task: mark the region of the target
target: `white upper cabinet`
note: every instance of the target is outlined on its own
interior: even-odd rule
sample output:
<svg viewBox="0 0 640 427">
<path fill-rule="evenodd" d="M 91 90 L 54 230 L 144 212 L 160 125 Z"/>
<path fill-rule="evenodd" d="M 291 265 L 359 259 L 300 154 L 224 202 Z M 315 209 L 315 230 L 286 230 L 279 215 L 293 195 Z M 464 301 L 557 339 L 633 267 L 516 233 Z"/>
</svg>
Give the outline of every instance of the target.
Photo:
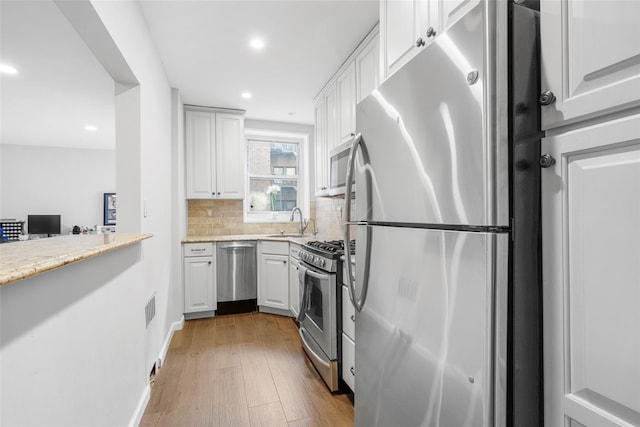
<svg viewBox="0 0 640 427">
<path fill-rule="evenodd" d="M 215 113 L 203 111 L 186 111 L 186 151 L 187 199 L 242 199 L 244 195 L 245 155 L 244 132 L 244 118 L 237 114 Z"/>
<path fill-rule="evenodd" d="M 362 100 L 378 87 L 380 79 L 379 42 L 379 37 L 374 37 L 357 55 L 355 59 L 356 77 L 356 103 Z"/>
<path fill-rule="evenodd" d="M 550 91 L 556 97 L 555 102 L 541 107 L 543 128 L 547 129 L 573 122 L 640 105 L 640 2 L 625 0 L 595 1 L 588 0 L 550 0 L 540 2 L 542 91 Z"/>
<path fill-rule="evenodd" d="M 244 129 L 244 120 L 242 116 L 235 114 L 226 114 L 216 113 L 216 165 L 217 197 L 224 199 L 244 199 L 245 158 Z"/>
<path fill-rule="evenodd" d="M 446 30 L 449 27 L 462 16 L 464 15 L 481 1 L 479 0 L 438 0 L 439 6 L 439 10 L 441 17 L 441 23 L 442 31 Z"/>
<path fill-rule="evenodd" d="M 339 123 L 340 119 L 339 106 L 336 83 L 335 82 L 328 86 L 324 93 L 325 111 L 325 127 L 326 139 L 327 153 L 339 144 Z"/>
<path fill-rule="evenodd" d="M 385 78 L 391 75 L 411 59 L 426 45 L 432 41 L 440 30 L 439 15 L 438 11 L 439 7 L 438 1 L 418 0 L 380 0 L 380 37 L 382 46 L 383 66 Z"/>
<path fill-rule="evenodd" d="M 378 86 L 380 73 L 378 29 L 376 26 L 367 36 L 317 96 L 315 100 L 315 192 L 316 196 L 328 196 L 329 180 L 329 154 L 331 150 L 339 145 L 348 141 L 356 135 L 356 125 L 355 118 L 356 104 Z"/>
<path fill-rule="evenodd" d="M 314 117 L 315 121 L 314 134 L 314 171 L 315 183 L 314 188 L 316 196 L 320 196 L 325 195 L 328 191 L 328 156 L 325 119 L 326 115 L 326 107 L 325 98 L 321 96 L 317 100 L 314 107 Z"/>
<path fill-rule="evenodd" d="M 555 158 L 556 162 L 542 172 L 543 309 L 545 426 L 573 426 L 590 427 L 639 425 L 640 398 L 640 315 L 638 309 L 640 302 L 640 115 L 636 114 L 546 137 L 542 142 L 542 152 Z"/>
<path fill-rule="evenodd" d="M 349 141 L 355 134 L 356 86 L 356 80 L 355 63 L 351 62 L 342 72 L 338 77 L 336 81 L 339 103 L 339 116 L 338 120 L 339 126 L 339 132 L 338 145 Z"/>
</svg>

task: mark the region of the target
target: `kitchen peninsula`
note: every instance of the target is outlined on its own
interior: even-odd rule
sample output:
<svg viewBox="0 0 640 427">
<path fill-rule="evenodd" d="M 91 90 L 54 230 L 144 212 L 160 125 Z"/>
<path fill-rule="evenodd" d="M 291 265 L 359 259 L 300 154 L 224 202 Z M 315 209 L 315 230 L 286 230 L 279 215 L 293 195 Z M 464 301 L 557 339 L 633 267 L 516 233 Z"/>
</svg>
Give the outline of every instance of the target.
<svg viewBox="0 0 640 427">
<path fill-rule="evenodd" d="M 2 286 L 48 271 L 73 263 L 87 259 L 131 245 L 152 237 L 152 234 L 130 233 L 119 233 L 117 234 L 78 235 L 61 236 L 43 239 L 16 242 L 0 246 L 0 286 Z"/>
</svg>

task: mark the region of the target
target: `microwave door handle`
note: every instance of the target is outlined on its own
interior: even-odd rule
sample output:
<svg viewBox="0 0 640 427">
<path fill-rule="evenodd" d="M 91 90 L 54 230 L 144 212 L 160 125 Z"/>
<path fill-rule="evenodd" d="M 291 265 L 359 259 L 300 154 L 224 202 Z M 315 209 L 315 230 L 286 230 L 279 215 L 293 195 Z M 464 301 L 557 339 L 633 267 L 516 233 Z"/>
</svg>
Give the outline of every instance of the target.
<svg viewBox="0 0 640 427">
<path fill-rule="evenodd" d="M 351 239 L 350 237 L 351 199 L 352 184 L 354 172 L 355 161 L 358 148 L 361 147 L 364 155 L 366 148 L 361 133 L 358 133 L 351 148 L 347 164 L 346 181 L 345 200 L 348 200 L 344 204 L 344 216 L 343 231 L 345 247 L 349 247 Z M 346 267 L 349 296 L 353 306 L 359 313 L 364 305 L 367 293 L 368 287 L 369 255 L 370 251 L 365 247 L 365 277 L 362 278 L 362 289 L 360 297 L 356 297 L 355 292 L 355 285 L 352 273 L 352 268 L 349 250 L 345 251 Z M 370 229 L 367 225 L 367 246 L 369 246 Z M 368 185 L 368 180 L 365 180 L 365 185 Z M 366 195 L 369 188 L 365 188 Z"/>
</svg>

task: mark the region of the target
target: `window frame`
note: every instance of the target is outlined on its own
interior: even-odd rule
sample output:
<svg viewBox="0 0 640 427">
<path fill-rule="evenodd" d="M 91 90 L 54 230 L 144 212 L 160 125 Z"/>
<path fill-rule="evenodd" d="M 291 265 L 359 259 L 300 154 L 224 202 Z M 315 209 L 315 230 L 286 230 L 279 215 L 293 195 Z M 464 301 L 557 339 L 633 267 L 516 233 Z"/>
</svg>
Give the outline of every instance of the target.
<svg viewBox="0 0 640 427">
<path fill-rule="evenodd" d="M 290 221 L 290 211 L 270 212 L 254 212 L 250 211 L 250 180 L 252 176 L 250 173 L 249 155 L 250 141 L 278 142 L 287 143 L 294 143 L 298 144 L 298 174 L 293 176 L 297 176 L 298 184 L 297 194 L 299 206 L 304 214 L 309 218 L 310 195 L 308 187 L 309 179 L 309 161 L 308 154 L 309 135 L 305 133 L 256 129 L 250 128 L 245 130 L 246 161 L 245 184 L 245 196 L 243 202 L 243 218 L 245 223 L 282 223 Z M 273 178 L 260 175 L 254 177 L 271 179 Z M 287 174 L 278 176 L 284 176 L 286 180 Z"/>
</svg>

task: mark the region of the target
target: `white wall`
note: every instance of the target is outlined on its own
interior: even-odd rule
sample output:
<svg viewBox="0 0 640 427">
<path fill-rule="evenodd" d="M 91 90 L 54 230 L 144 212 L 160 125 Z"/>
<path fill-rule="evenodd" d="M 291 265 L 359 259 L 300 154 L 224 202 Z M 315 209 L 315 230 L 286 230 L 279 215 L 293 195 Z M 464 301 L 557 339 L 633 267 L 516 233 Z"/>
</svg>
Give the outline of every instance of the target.
<svg viewBox="0 0 640 427">
<path fill-rule="evenodd" d="M 61 148 L 0 144 L 0 174 L 2 175 L 0 191 L 1 203 L 0 217 L 26 220 L 28 214 L 61 214 L 62 233 L 66 234 L 69 228 L 77 225 L 90 227 L 103 224 L 103 193 L 116 191 L 116 171 L 115 150 Z"/>
<path fill-rule="evenodd" d="M 182 313 L 169 298 L 174 286 L 182 286 L 172 281 L 172 225 L 171 209 L 174 199 L 171 182 L 172 158 L 172 117 L 171 88 L 137 2 L 115 2 L 91 1 L 93 6 L 140 84 L 140 180 L 141 208 L 146 203 L 148 216 L 142 212 L 141 231 L 154 234 L 153 244 L 148 246 L 142 258 L 146 298 L 156 294 L 156 305 L 167 309 L 157 311 L 156 320 L 147 331 L 146 362 L 147 370 L 151 369 L 159 354 L 168 331 L 167 327 L 180 319 L 176 316 Z"/>
<path fill-rule="evenodd" d="M 0 354 L 2 366 L 0 413 L 1 425 L 124 425 L 136 422 L 148 398 L 148 374 L 172 329 L 180 323 L 182 311 L 182 283 L 173 268 L 178 235 L 173 229 L 185 215 L 181 207 L 171 210 L 179 200 L 171 177 L 179 170 L 171 153 L 177 140 L 172 138 L 172 93 L 137 2 L 59 1 L 58 5 L 117 83 L 118 97 L 139 118 L 138 123 L 126 123 L 125 136 L 132 157 L 120 162 L 122 140 L 117 140 L 116 191 L 131 198 L 127 212 L 130 231 L 151 232 L 154 237 L 137 246 L 138 252 L 127 249 L 113 253 L 119 262 L 111 262 L 110 255 L 102 256 L 3 287 L 0 291 L 3 335 L 0 339 Z M 144 326 L 144 303 L 156 294 L 156 317 L 147 330 Z M 19 315 L 19 306 L 29 306 L 37 297 L 44 300 L 25 312 L 36 316 L 34 321 Z M 61 302 L 56 302 L 47 311 L 46 299 L 57 301 L 55 294 L 60 293 Z M 116 138 L 120 139 L 119 127 L 123 123 L 116 120 Z M 7 373 L 15 371 L 27 381 L 18 381 L 18 377 Z M 147 200 L 148 216 L 144 217 L 143 204 Z M 92 329 L 98 334 L 93 339 L 89 336 Z M 19 412 L 31 411 L 26 419 Z M 38 309 L 45 309 L 45 315 L 37 315 Z M 60 374 L 54 372 L 57 365 L 61 365 Z"/>
<path fill-rule="evenodd" d="M 0 410 L 0 425 L 8 427 L 19 426 L 128 426 L 139 403 L 147 400 L 149 391 L 144 372 L 144 291 L 140 269 L 136 268 L 141 252 L 141 243 L 27 279 L 0 288 L 0 370 L 2 374 Z"/>
</svg>

